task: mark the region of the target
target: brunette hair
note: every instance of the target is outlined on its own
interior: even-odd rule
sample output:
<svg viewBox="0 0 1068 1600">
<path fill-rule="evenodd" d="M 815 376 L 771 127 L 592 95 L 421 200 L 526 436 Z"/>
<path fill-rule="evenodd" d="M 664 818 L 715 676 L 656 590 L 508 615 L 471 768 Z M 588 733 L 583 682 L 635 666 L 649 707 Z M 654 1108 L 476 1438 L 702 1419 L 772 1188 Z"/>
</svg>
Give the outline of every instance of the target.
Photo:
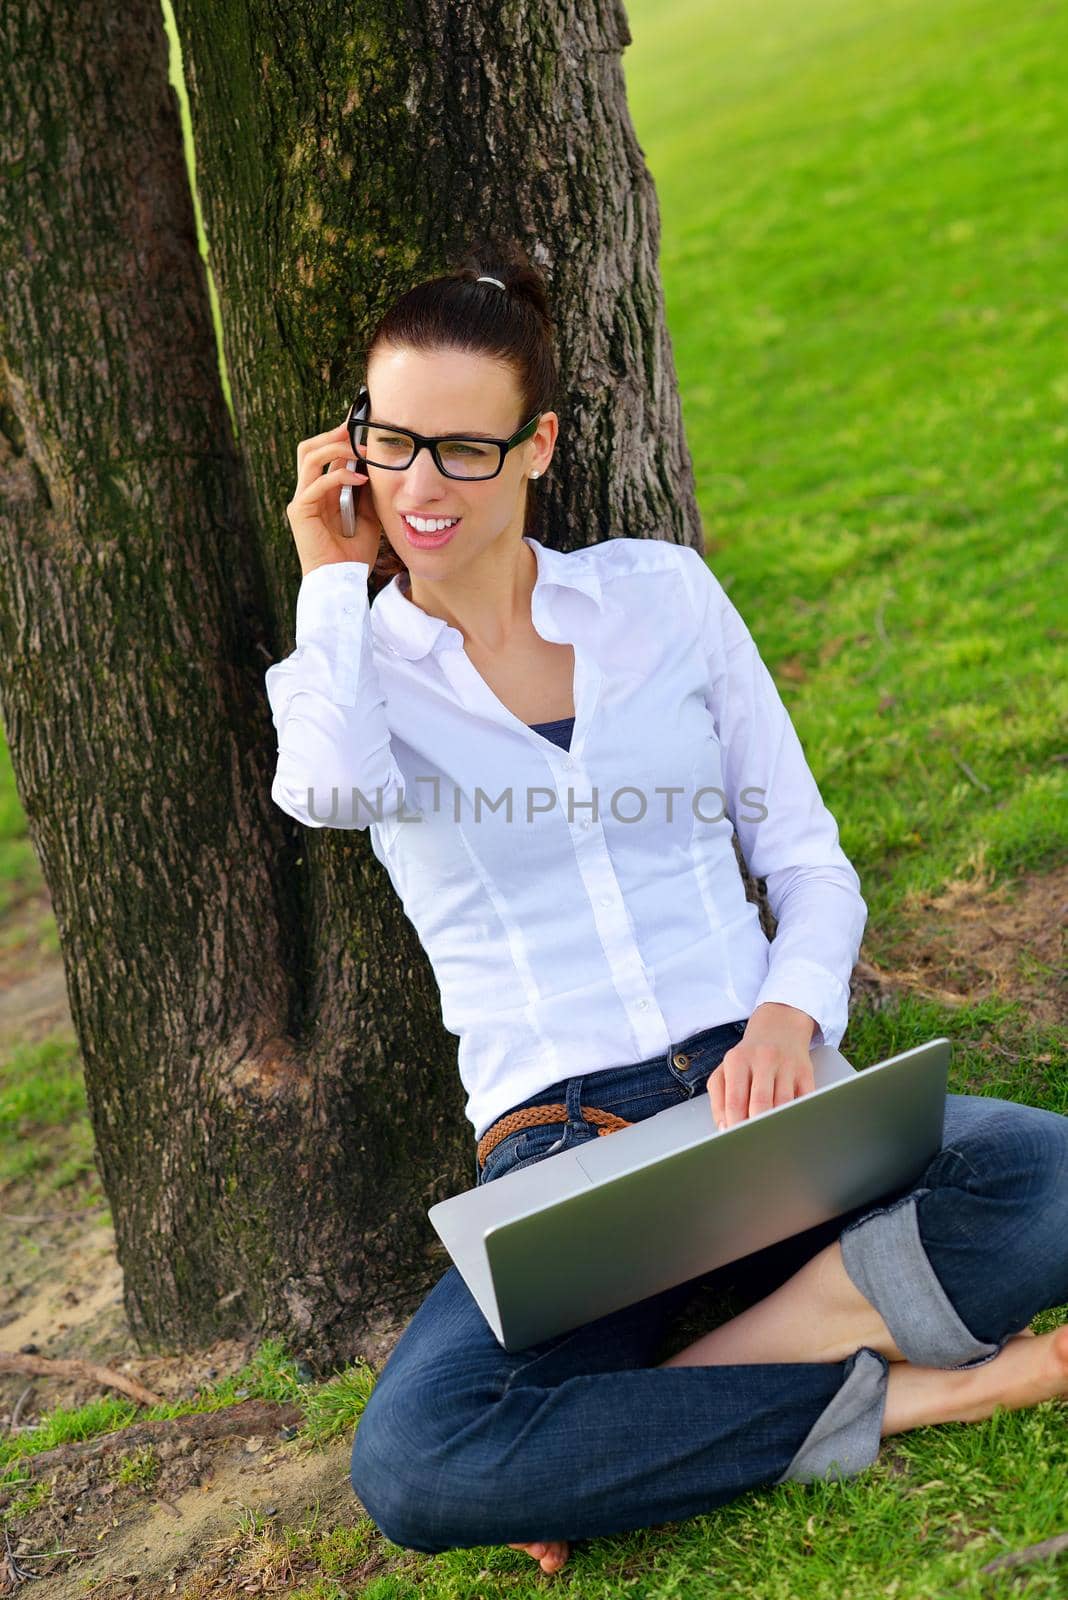
<svg viewBox="0 0 1068 1600">
<path fill-rule="evenodd" d="M 520 245 L 482 242 L 473 245 L 450 271 L 415 285 L 400 296 L 378 321 L 363 354 L 365 374 L 373 353 L 382 346 L 405 347 L 424 352 L 447 348 L 487 355 L 510 366 L 517 376 L 520 398 L 519 426 L 537 412 L 553 409 L 558 381 L 554 328 L 544 278 Z M 383 533 L 371 577 L 372 598 L 395 574 L 409 570 Z M 532 534 L 538 510 L 533 489 L 527 490 L 523 533 Z M 506 288 L 477 280 L 483 274 L 497 278 Z"/>
</svg>

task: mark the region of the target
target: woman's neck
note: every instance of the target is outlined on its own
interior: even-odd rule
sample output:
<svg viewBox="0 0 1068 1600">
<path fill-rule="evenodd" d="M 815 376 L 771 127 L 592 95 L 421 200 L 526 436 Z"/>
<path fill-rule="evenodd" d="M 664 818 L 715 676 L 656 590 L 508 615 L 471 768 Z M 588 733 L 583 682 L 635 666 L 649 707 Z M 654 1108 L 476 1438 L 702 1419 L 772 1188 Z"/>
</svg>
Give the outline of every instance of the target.
<svg viewBox="0 0 1068 1600">
<path fill-rule="evenodd" d="M 407 584 L 401 579 L 401 589 L 408 599 L 431 616 L 439 617 L 458 629 L 467 641 L 488 652 L 502 649 L 512 636 L 531 627 L 531 599 L 538 572 L 536 554 L 522 538 L 515 542 L 497 541 L 502 547 L 490 546 L 476 570 L 468 569 L 453 582 L 418 579 L 409 570 Z"/>
</svg>

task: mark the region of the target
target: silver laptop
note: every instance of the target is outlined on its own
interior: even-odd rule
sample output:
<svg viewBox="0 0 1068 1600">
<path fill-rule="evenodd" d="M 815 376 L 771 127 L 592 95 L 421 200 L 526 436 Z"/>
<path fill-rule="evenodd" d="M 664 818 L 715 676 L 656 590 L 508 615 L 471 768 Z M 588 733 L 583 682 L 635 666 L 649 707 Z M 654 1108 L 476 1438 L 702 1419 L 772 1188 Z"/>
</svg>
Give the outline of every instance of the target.
<svg viewBox="0 0 1068 1600">
<path fill-rule="evenodd" d="M 707 1090 L 640 1122 L 551 1156 L 431 1206 L 428 1216 L 504 1350 L 518 1351 L 768 1246 L 914 1182 L 941 1147 L 951 1041 L 941 1037 L 857 1072 L 833 1046 L 812 1049 L 815 1089 L 801 1097 L 717 1131 Z"/>
</svg>

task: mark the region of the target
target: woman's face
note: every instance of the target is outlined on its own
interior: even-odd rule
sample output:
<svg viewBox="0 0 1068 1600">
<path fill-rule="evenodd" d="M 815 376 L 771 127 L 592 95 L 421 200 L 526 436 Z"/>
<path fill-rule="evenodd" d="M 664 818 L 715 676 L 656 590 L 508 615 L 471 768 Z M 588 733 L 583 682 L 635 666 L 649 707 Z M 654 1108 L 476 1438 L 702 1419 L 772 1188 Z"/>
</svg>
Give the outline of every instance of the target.
<svg viewBox="0 0 1068 1600">
<path fill-rule="evenodd" d="M 523 533 L 527 479 L 533 470 L 543 474 L 552 456 L 558 425 L 556 413 L 544 412 L 534 435 L 507 453 L 498 476 L 480 481 L 451 478 L 440 473 L 429 450 L 423 448 L 405 471 L 369 466 L 369 485 L 374 507 L 391 546 L 416 579 L 453 578 L 499 541 L 518 542 Z M 377 349 L 369 360 L 367 376 L 371 422 L 383 422 L 427 435 L 467 433 L 507 439 L 530 419 L 521 410 L 518 386 L 513 370 L 485 356 L 445 349 L 428 353 L 390 346 Z M 459 518 L 454 533 L 438 548 L 420 548 L 410 540 L 406 514 L 427 518 Z"/>
</svg>

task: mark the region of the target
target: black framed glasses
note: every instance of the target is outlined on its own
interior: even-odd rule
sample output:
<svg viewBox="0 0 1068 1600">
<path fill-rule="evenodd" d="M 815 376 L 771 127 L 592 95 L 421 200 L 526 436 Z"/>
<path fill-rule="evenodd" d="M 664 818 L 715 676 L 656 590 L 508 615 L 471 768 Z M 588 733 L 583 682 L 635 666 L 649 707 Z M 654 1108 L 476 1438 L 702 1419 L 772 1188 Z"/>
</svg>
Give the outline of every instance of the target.
<svg viewBox="0 0 1068 1600">
<path fill-rule="evenodd" d="M 354 457 L 367 465 L 385 469 L 403 471 L 411 465 L 420 449 L 427 446 L 439 471 L 447 477 L 472 481 L 491 479 L 501 472 L 507 453 L 534 433 L 542 415 L 538 412 L 509 438 L 503 439 L 464 435 L 424 436 L 383 421 L 369 421 L 369 391 L 362 386 L 346 420 L 346 426 Z"/>
</svg>

